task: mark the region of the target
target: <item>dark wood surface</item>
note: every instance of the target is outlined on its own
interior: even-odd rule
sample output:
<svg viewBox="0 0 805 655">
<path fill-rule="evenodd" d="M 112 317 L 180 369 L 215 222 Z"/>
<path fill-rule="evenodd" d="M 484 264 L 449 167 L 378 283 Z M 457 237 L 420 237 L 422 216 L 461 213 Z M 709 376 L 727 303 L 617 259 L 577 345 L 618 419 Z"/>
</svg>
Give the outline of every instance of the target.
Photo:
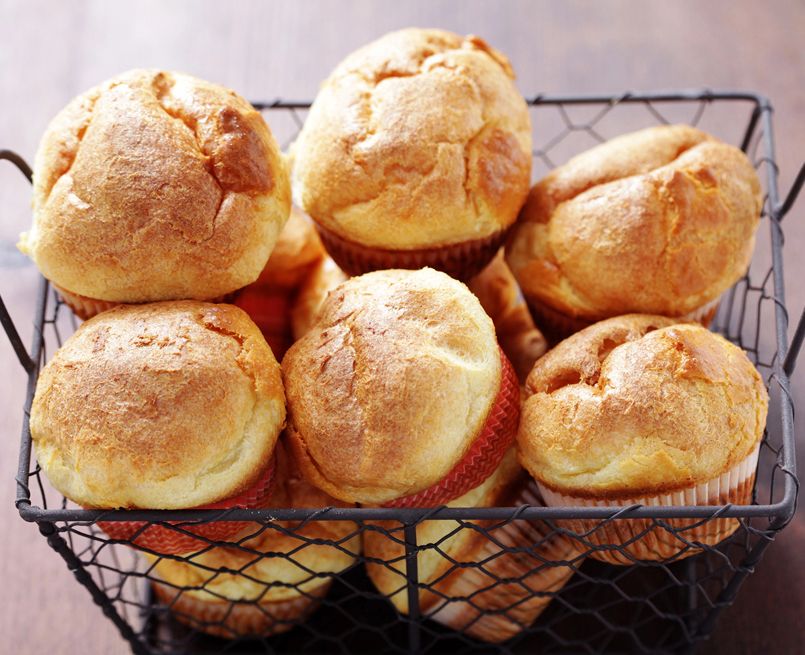
<svg viewBox="0 0 805 655">
<path fill-rule="evenodd" d="M 0 0 L 0 148 L 12 148 L 30 159 L 47 121 L 74 95 L 116 73 L 134 67 L 155 66 L 186 71 L 231 87 L 250 98 L 311 98 L 331 67 L 347 52 L 388 30 L 411 25 L 440 27 L 481 35 L 510 56 L 523 92 L 597 92 L 680 87 L 744 88 L 762 91 L 774 100 L 782 189 L 786 189 L 805 154 L 805 5 L 801 1 L 757 2 L 410 2 L 102 2 L 14 2 Z M 25 380 L 7 344 L 0 343 L 0 480 L 0 654 L 126 653 L 124 643 L 32 525 L 21 523 L 11 502 Z M 805 523 L 800 515 L 780 538 L 746 584 L 735 606 L 726 612 L 713 639 L 699 650 L 705 653 L 803 653 L 805 591 Z M 14 250 L 17 235 L 29 222 L 29 188 L 9 166 L 0 166 L 0 292 L 28 339 L 37 274 L 33 266 Z M 796 317 L 805 303 L 804 200 L 786 222 L 788 306 Z M 797 403 L 805 409 L 805 380 L 801 370 L 794 380 Z"/>
</svg>

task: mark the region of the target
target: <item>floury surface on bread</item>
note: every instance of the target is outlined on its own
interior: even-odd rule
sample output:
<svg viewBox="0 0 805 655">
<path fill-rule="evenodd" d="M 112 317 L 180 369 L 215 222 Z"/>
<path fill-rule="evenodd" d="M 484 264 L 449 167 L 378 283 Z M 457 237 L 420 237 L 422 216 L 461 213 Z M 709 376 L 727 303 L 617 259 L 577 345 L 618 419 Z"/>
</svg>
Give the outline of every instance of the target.
<svg viewBox="0 0 805 655">
<path fill-rule="evenodd" d="M 304 475 L 327 493 L 346 501 L 380 504 L 419 492 L 439 483 L 463 457 L 481 431 L 500 391 L 502 376 L 501 357 L 493 325 L 476 298 L 462 283 L 429 268 L 416 271 L 379 271 L 348 280 L 328 294 L 313 328 L 288 351 L 282 363 L 289 405 L 289 438 Z"/>
<path fill-rule="evenodd" d="M 680 317 L 699 309 L 720 296 L 745 273 L 752 254 L 762 203 L 761 188 L 755 169 L 741 151 L 689 126 L 677 125 L 650 128 L 616 138 L 579 155 L 547 175 L 533 187 L 507 244 L 506 258 L 527 299 L 573 318 L 591 322 L 616 315 L 638 312 Z"/>
<path fill-rule="evenodd" d="M 292 151 L 294 199 L 322 226 L 343 239 L 365 246 L 394 250 L 411 250 L 448 245 L 489 237 L 511 226 L 528 193 L 531 167 L 531 125 L 526 103 L 514 84 L 514 74 L 507 59 L 479 38 L 430 29 L 408 29 L 390 33 L 353 53 L 340 63 L 323 85 Z"/>
<path fill-rule="evenodd" d="M 38 461 L 53 486 L 67 498 L 85 507 L 171 509 L 190 508 L 223 500 L 251 488 L 268 465 L 285 418 L 285 401 L 280 369 L 262 335 L 247 315 L 235 306 L 181 301 L 114 308 L 84 323 L 55 354 L 40 375 L 29 421 Z"/>
<path fill-rule="evenodd" d="M 762 438 L 769 400 L 762 378 L 743 351 L 725 339 L 696 324 L 678 324 L 661 316 L 627 315 L 594 324 L 560 343 L 537 362 L 527 381 L 518 445 L 521 464 L 541 483 L 555 492 L 577 497 L 610 500 L 650 496 L 683 490 L 718 478 L 751 455 Z"/>
<path fill-rule="evenodd" d="M 80 95 L 53 119 L 42 138 L 34 166 L 33 227 L 21 237 L 19 248 L 32 257 L 45 276 L 65 290 L 93 299 L 129 303 L 190 298 L 205 300 L 217 298 L 253 282 L 261 272 L 290 211 L 290 188 L 288 175 L 278 147 L 262 116 L 243 98 L 222 87 L 183 74 L 152 70 L 134 70 L 112 79 Z"/>
</svg>

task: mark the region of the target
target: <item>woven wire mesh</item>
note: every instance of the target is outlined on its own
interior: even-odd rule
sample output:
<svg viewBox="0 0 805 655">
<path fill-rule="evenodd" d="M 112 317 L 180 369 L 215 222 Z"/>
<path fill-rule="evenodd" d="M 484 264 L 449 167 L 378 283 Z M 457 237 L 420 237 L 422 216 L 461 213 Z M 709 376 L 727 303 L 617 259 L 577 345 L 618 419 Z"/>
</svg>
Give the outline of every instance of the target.
<svg viewBox="0 0 805 655">
<path fill-rule="evenodd" d="M 138 653 L 310 652 L 343 653 L 373 652 L 486 653 L 683 651 L 707 636 L 719 611 L 730 604 L 739 584 L 794 509 L 789 490 L 796 482 L 785 463 L 793 458 L 792 443 L 782 420 L 789 402 L 776 382 L 777 349 L 773 253 L 772 234 L 780 229 L 767 194 L 755 256 L 749 271 L 722 299 L 713 328 L 744 349 L 766 379 L 773 400 L 761 450 L 752 503 L 769 509 L 729 520 L 735 532 L 715 546 L 700 542 L 701 529 L 741 513 L 722 509 L 672 519 L 658 512 L 645 516 L 626 540 L 612 538 L 629 520 L 622 508 L 612 508 L 607 518 L 592 519 L 570 510 L 560 515 L 512 507 L 493 517 L 478 512 L 444 519 L 432 510 L 404 511 L 377 521 L 364 509 L 345 510 L 338 515 L 313 509 L 279 521 L 281 512 L 260 509 L 241 524 L 242 532 L 224 542 L 198 537 L 197 552 L 177 556 L 130 548 L 131 540 L 111 540 L 97 524 L 97 515 L 85 514 L 53 490 L 36 464 L 21 483 L 21 512 L 34 521 Z M 537 178 L 575 154 L 622 133 L 657 124 L 681 122 L 699 126 L 746 150 L 764 181 L 776 179 L 769 123 L 759 100 L 702 93 L 659 96 L 638 101 L 626 95 L 602 100 L 533 98 L 530 102 L 535 135 L 534 173 Z M 42 293 L 52 293 L 43 317 L 41 362 L 45 362 L 78 324 L 74 316 L 44 284 Z M 303 124 L 306 104 L 276 102 L 260 105 L 280 143 L 287 148 Z M 655 561 L 636 561 L 626 542 L 658 538 L 673 544 L 674 555 Z M 192 521 L 165 511 L 158 525 L 188 536 L 196 523 L 236 516 L 230 511 L 211 511 Z M 256 591 L 244 600 L 232 602 L 226 592 L 226 579 L 246 579 Z M 160 572 L 174 562 L 184 563 L 190 577 L 176 582 Z M 601 553 L 618 554 L 628 567 L 596 561 Z M 500 633 L 514 635 L 503 643 L 491 644 L 476 637 Z M 381 594 L 367 574 L 385 580 Z M 320 563 L 341 558 L 338 571 Z M 202 620 L 193 599 L 204 598 Z M 23 461 L 31 438 L 23 434 Z M 226 546 L 228 558 L 215 557 Z M 118 511 L 107 518 L 121 520 Z"/>
</svg>

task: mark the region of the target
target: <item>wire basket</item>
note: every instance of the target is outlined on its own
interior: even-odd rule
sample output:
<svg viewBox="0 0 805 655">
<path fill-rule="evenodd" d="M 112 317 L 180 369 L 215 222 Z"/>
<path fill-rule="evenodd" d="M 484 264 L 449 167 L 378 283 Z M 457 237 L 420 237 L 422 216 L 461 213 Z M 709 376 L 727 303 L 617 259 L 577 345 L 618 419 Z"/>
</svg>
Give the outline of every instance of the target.
<svg viewBox="0 0 805 655">
<path fill-rule="evenodd" d="M 78 324 L 42 278 L 34 313 L 35 338 L 29 355 L 0 300 L 0 318 L 28 378 L 15 503 L 23 520 L 34 522 L 136 653 L 432 653 L 677 652 L 689 650 L 711 633 L 719 613 L 731 604 L 741 584 L 776 535 L 794 515 L 798 487 L 789 378 L 804 331 L 802 323 L 789 350 L 783 283 L 783 220 L 803 182 L 803 171 L 784 202 L 778 194 L 770 102 L 762 96 L 741 92 L 685 91 L 590 97 L 537 96 L 529 100 L 535 132 L 534 171 L 537 178 L 567 158 L 615 135 L 659 123 L 684 122 L 702 127 L 745 150 L 759 172 L 766 194 L 755 256 L 748 274 L 722 298 L 713 328 L 744 349 L 766 379 L 772 401 L 750 506 L 543 507 L 536 501 L 516 507 L 411 509 L 354 508 L 154 511 L 100 511 L 79 509 L 52 489 L 33 460 L 28 417 L 40 367 Z M 242 535 L 232 542 L 202 541 L 196 554 L 147 558 L 126 540 L 109 539 L 97 522 L 142 521 L 187 536 L 196 524 L 223 520 L 241 522 L 245 534 L 260 535 L 268 545 L 283 540 L 283 549 L 256 548 Z M 601 544 L 596 533 L 631 519 L 643 519 L 641 534 L 661 535 L 676 545 L 675 555 L 660 561 L 636 561 L 623 544 Z M 258 104 L 281 142 L 287 146 L 297 134 L 310 103 L 278 101 Z M 190 562 L 200 577 L 191 584 L 155 588 L 162 559 Z M 395 598 L 408 605 L 405 615 L 376 590 L 366 573 L 367 564 L 396 575 Z M 215 583 L 224 576 L 249 578 L 259 593 L 242 602 L 230 602 Z M 738 530 L 715 547 L 697 542 L 695 529 L 731 519 Z M 321 548 L 353 562 L 337 573 L 312 567 L 305 551 Z M 216 608 L 204 621 L 191 621 L 182 598 L 193 599 L 203 588 Z M 220 569 L 205 564 L 205 552 L 227 544 L 239 554 L 238 565 Z M 368 536 L 387 539 L 394 557 L 362 553 L 359 542 Z M 259 563 L 280 564 L 293 574 L 277 580 L 253 573 Z M 503 622 L 515 634 L 499 644 L 478 639 Z M 232 616 L 245 610 L 260 636 L 244 636 Z M 514 528 L 534 535 L 529 547 L 513 546 L 505 537 Z M 457 594 L 447 582 L 465 576 L 477 581 L 474 592 Z M 459 558 L 450 545 L 471 534 L 476 550 Z M 302 610 L 290 613 L 269 601 L 276 596 L 293 597 Z M 30 179 L 30 169 L 18 155 L 2 150 L 0 158 L 12 161 Z M 331 538 L 311 537 L 311 525 L 335 526 Z M 631 563 L 617 567 L 595 559 L 605 552 Z M 588 530 L 574 530 L 572 521 L 588 520 Z M 561 552 L 550 546 L 558 541 L 574 546 Z"/>
</svg>

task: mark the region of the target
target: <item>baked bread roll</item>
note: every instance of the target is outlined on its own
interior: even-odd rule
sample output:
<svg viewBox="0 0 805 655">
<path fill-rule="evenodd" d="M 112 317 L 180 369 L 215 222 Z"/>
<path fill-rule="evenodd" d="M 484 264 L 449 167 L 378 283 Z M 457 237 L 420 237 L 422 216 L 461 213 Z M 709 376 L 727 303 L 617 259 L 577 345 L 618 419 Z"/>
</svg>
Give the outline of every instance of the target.
<svg viewBox="0 0 805 655">
<path fill-rule="evenodd" d="M 565 340 L 537 362 L 527 381 L 523 413 L 517 440 L 521 463 L 534 477 L 547 505 L 713 505 L 750 503 L 759 447 L 766 421 L 768 398 L 761 376 L 741 349 L 697 324 L 675 324 L 671 319 L 657 316 L 629 315 L 602 321 Z M 569 526 L 580 534 L 598 528 L 585 538 L 595 545 L 621 547 L 591 552 L 591 556 L 614 563 L 628 564 L 637 559 L 662 559 L 693 554 L 698 551 L 676 535 L 645 520 L 618 520 L 605 524 L 595 521 L 568 521 Z M 717 519 L 695 527 L 699 520 L 668 520 L 673 528 L 691 528 L 679 533 L 688 542 L 715 544 L 733 532 L 739 524 L 733 519 Z"/>
<path fill-rule="evenodd" d="M 114 304 L 179 299 L 213 300 L 253 282 L 263 269 L 290 211 L 290 186 L 281 154 L 260 113 L 232 91 L 187 75 L 155 70 L 133 70 L 110 80 L 77 97 L 52 120 L 43 137 L 34 164 L 33 227 L 21 237 L 19 248 L 34 260 L 44 275 L 62 291 L 66 301 L 83 317 Z"/>
<path fill-rule="evenodd" d="M 299 624 L 318 607 L 320 598 L 326 596 L 334 576 L 353 565 L 360 552 L 360 538 L 355 524 L 347 521 L 317 521 L 302 524 L 284 521 L 266 528 L 259 524 L 241 523 L 242 530 L 237 539 L 238 547 L 215 547 L 186 561 L 145 555 L 154 565 L 150 571 L 156 596 L 168 607 L 175 618 L 197 630 L 224 638 L 259 637 L 282 633 Z M 271 505 L 288 508 L 316 508 L 345 505 L 307 484 L 301 477 L 280 442 L 277 447 L 278 479 Z"/>
<path fill-rule="evenodd" d="M 429 268 L 416 271 L 390 270 L 371 273 L 346 281 L 327 295 L 314 328 L 292 346 L 282 362 L 289 407 L 289 443 L 306 478 L 327 493 L 348 502 L 402 506 L 436 506 L 472 490 L 494 471 L 512 440 L 519 414 L 519 388 L 512 368 L 496 342 L 493 324 L 475 297 L 462 283 Z"/>
<path fill-rule="evenodd" d="M 114 308 L 84 323 L 64 344 L 41 371 L 31 411 L 30 426 L 39 464 L 55 488 L 71 501 L 88 508 L 178 509 L 204 507 L 260 506 L 268 497 L 273 469 L 272 453 L 285 419 L 285 400 L 279 366 L 255 324 L 237 307 L 189 301 L 178 301 Z M 134 543 L 161 552 L 184 552 L 205 546 L 204 542 L 163 527 L 150 525 Z M 219 538 L 237 531 L 240 524 L 223 522 L 184 528 L 207 538 Z M 134 534 L 135 522 L 106 522 L 103 527 L 115 538 L 127 538 Z"/>
<path fill-rule="evenodd" d="M 383 268 L 416 268 L 431 266 L 465 279 L 477 272 L 493 257 L 528 194 L 531 165 L 531 127 L 527 105 L 513 83 L 514 75 L 508 59 L 476 36 L 465 37 L 435 29 L 404 29 L 384 36 L 346 57 L 323 84 L 292 151 L 294 197 L 317 223 L 326 249 L 341 268 L 351 275 Z"/>
<path fill-rule="evenodd" d="M 417 553 L 420 610 L 424 616 L 474 638 L 489 642 L 501 642 L 514 636 L 533 623 L 582 562 L 574 543 L 542 521 L 471 521 L 486 533 L 450 519 L 420 522 L 416 527 L 417 545 L 437 544 L 439 548 L 424 548 Z M 362 532 L 368 575 L 379 591 L 387 595 L 400 613 L 407 614 L 405 539 L 399 523 L 387 521 L 375 524 L 375 529 Z M 514 451 L 510 450 L 492 475 L 479 486 L 447 504 L 453 507 L 517 507 L 525 504 L 539 505 L 532 482 L 517 463 Z"/>
<path fill-rule="evenodd" d="M 510 360 L 520 381 L 524 383 L 534 364 L 547 351 L 547 343 L 541 332 L 536 328 L 515 280 L 503 257 L 502 249 L 483 271 L 469 281 L 467 286 L 478 298 L 482 306 L 494 323 L 499 344 Z"/>
<path fill-rule="evenodd" d="M 712 318 L 718 297 L 745 273 L 751 257 L 762 204 L 761 185 L 749 160 L 741 151 L 691 127 L 679 125 L 650 128 L 622 136 L 582 153 L 550 173 L 533 187 L 505 250 L 507 260 L 535 316 L 537 325 L 558 339 L 599 320 L 626 313 L 638 312 L 693 319 L 706 323 Z"/>
</svg>

